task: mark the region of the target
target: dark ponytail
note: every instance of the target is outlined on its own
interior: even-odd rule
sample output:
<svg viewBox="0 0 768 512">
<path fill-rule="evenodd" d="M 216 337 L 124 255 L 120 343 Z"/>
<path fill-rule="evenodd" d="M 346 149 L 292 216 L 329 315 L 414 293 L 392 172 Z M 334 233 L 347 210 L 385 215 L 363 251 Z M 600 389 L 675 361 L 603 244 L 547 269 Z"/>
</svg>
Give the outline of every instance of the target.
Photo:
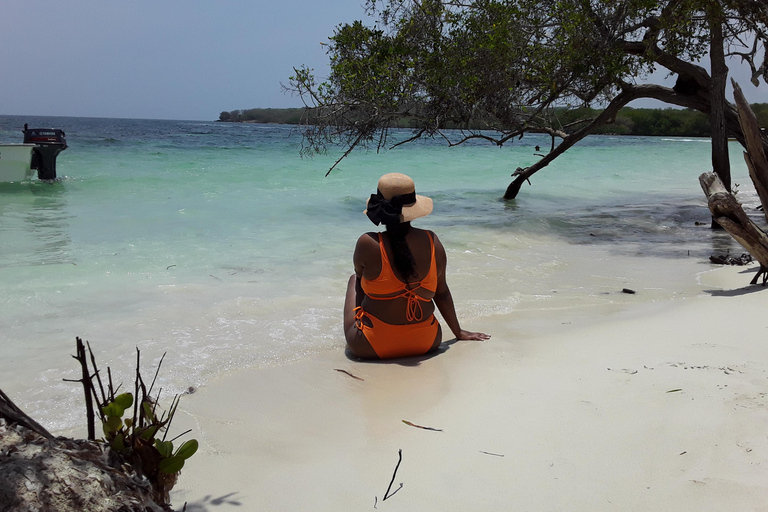
<svg viewBox="0 0 768 512">
<path fill-rule="evenodd" d="M 394 261 L 394 266 L 407 283 L 416 276 L 415 260 L 406 242 L 405 238 L 411 227 L 409 222 L 403 222 L 401 223 L 387 224 L 386 228 L 389 238 Z"/>
</svg>

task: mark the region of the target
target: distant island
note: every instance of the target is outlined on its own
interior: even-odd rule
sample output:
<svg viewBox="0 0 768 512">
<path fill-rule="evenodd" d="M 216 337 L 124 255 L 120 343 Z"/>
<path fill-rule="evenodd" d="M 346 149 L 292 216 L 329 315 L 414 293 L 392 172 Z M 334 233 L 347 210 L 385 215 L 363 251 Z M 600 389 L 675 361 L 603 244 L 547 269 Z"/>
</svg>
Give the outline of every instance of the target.
<svg viewBox="0 0 768 512">
<path fill-rule="evenodd" d="M 307 109 L 303 108 L 254 108 L 253 109 L 226 111 L 221 112 L 218 121 L 223 122 L 246 123 L 292 124 L 300 124 L 301 120 Z"/>
<path fill-rule="evenodd" d="M 709 119 L 703 113 L 689 109 L 653 109 L 624 107 L 619 113 L 614 123 L 602 126 L 593 133 L 622 135 L 653 136 L 710 137 Z M 302 117 L 308 115 L 311 120 L 311 110 L 303 108 L 255 108 L 251 109 L 220 112 L 219 122 L 247 123 L 298 124 L 307 120 Z M 595 117 L 602 111 L 597 109 L 584 108 L 580 109 L 562 110 L 556 113 L 559 124 L 565 126 L 580 116 Z M 757 103 L 751 105 L 761 127 L 768 127 L 768 103 Z M 399 127 L 407 128 L 409 124 L 405 120 Z M 479 125 L 472 128 L 480 129 Z"/>
</svg>

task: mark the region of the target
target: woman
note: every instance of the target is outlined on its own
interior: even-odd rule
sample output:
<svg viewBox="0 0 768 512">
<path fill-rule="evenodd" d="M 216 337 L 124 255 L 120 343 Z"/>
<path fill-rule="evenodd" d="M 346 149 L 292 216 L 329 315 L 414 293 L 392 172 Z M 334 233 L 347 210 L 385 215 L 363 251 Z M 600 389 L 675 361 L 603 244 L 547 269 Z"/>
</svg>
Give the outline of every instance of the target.
<svg viewBox="0 0 768 512">
<path fill-rule="evenodd" d="M 421 355 L 437 350 L 441 342 L 441 328 L 433 313 L 436 305 L 457 340 L 486 340 L 491 337 L 485 333 L 464 331 L 460 326 L 445 276 L 446 252 L 433 232 L 411 227 L 410 221 L 431 214 L 433 204 L 430 198 L 416 195 L 413 179 L 403 174 L 391 173 L 380 177 L 377 192 L 368 199 L 365 213 L 374 224 L 386 226 L 386 233 L 367 232 L 358 239 L 353 257 L 355 273 L 349 280 L 344 309 L 344 328 L 348 347 L 355 356 L 368 359 L 382 359 Z"/>
</svg>

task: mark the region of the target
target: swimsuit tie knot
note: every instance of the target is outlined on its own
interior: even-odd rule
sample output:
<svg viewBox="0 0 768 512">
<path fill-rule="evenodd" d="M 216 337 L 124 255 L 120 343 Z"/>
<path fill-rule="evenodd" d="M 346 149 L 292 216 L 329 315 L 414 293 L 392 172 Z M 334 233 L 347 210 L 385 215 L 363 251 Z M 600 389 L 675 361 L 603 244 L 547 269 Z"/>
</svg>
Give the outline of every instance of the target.
<svg viewBox="0 0 768 512">
<path fill-rule="evenodd" d="M 422 320 L 423 316 L 423 312 L 420 297 L 411 290 L 408 290 L 405 295 L 407 299 L 406 318 L 407 322 L 418 322 Z"/>
<path fill-rule="evenodd" d="M 359 306 L 354 308 L 355 314 L 355 325 L 358 329 L 362 331 L 363 329 L 363 318 L 365 314 L 365 312 L 362 307 Z"/>
</svg>

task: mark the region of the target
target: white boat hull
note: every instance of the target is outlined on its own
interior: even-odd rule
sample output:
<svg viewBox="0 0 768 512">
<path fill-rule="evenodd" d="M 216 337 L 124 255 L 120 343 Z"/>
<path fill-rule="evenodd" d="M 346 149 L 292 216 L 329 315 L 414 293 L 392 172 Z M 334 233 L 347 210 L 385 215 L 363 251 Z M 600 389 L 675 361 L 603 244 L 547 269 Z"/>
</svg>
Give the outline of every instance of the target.
<svg viewBox="0 0 768 512">
<path fill-rule="evenodd" d="M 26 143 L 28 144 L 0 144 L 0 182 L 18 182 L 32 179 L 34 176 L 34 172 L 31 168 L 32 152 L 35 144 Z"/>
</svg>

